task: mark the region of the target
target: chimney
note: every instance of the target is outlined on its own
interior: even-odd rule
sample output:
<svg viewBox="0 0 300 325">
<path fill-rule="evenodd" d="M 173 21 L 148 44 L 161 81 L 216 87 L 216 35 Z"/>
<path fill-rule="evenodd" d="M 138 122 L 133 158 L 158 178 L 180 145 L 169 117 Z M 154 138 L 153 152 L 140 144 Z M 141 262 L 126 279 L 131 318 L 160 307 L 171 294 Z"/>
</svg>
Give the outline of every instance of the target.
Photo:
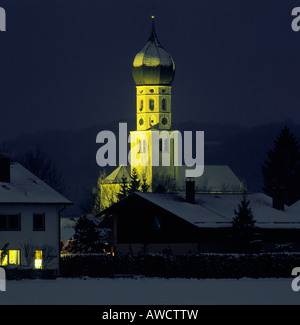
<svg viewBox="0 0 300 325">
<path fill-rule="evenodd" d="M 0 182 L 10 182 L 10 158 L 7 156 L 3 154 L 0 154 Z"/>
<path fill-rule="evenodd" d="M 186 178 L 186 202 L 191 203 L 195 203 L 195 183 L 194 178 L 190 177 Z"/>
<path fill-rule="evenodd" d="M 284 210 L 284 190 L 279 188 L 280 189 L 277 189 L 273 190 L 272 204 L 273 208 L 274 208 L 278 210 Z"/>
</svg>

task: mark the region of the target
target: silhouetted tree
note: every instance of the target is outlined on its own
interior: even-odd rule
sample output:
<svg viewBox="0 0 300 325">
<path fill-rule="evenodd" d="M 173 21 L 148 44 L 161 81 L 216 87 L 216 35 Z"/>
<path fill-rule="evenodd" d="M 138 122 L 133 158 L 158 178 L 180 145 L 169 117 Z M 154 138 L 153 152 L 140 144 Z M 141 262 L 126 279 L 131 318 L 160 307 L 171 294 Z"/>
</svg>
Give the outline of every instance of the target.
<svg viewBox="0 0 300 325">
<path fill-rule="evenodd" d="M 100 234 L 96 229 L 96 225 L 92 218 L 88 218 L 87 216 L 83 215 L 78 220 L 75 226 L 75 232 L 71 248 L 71 253 L 98 253 L 103 252 L 103 248 L 106 246 L 100 241 Z"/>
<path fill-rule="evenodd" d="M 264 185 L 263 189 L 265 193 L 273 198 L 273 207 L 279 209 L 283 209 L 285 204 L 290 205 L 300 199 L 300 146 L 299 142 L 286 126 L 281 131 L 279 135 L 274 141 L 274 148 L 267 153 L 268 158 L 264 163 L 262 170 L 264 181 Z"/>
<path fill-rule="evenodd" d="M 147 180 L 145 176 L 144 176 L 142 180 L 142 182 L 141 186 L 142 192 L 147 192 L 150 187 L 150 186 L 147 182 Z"/>
<path fill-rule="evenodd" d="M 117 194 L 117 199 L 120 200 L 124 198 L 128 195 L 128 190 L 127 179 L 124 175 L 121 180 L 122 180 L 120 191 Z"/>
<path fill-rule="evenodd" d="M 135 191 L 139 191 L 140 186 L 140 182 L 138 173 L 136 168 L 133 168 L 131 173 L 130 180 L 128 188 L 128 195 L 134 193 Z"/>
<path fill-rule="evenodd" d="M 250 201 L 248 201 L 245 194 L 239 205 L 237 210 L 234 210 L 235 216 L 232 222 L 232 235 L 233 243 L 236 248 L 239 252 L 250 252 L 257 248 L 257 244 L 258 242 L 254 240 L 257 239 L 257 235 L 255 231 L 256 227 L 255 226 L 255 222 L 250 206 Z"/>
<path fill-rule="evenodd" d="M 154 175 L 153 177 L 152 186 L 153 192 L 160 193 L 175 193 L 177 190 L 177 186 L 175 178 L 169 175 Z"/>
<path fill-rule="evenodd" d="M 30 151 L 23 153 L 25 154 L 20 154 L 16 157 L 14 159 L 35 175 L 46 183 L 54 189 L 60 193 L 65 193 L 65 187 L 62 175 L 60 173 L 56 167 L 55 163 L 50 159 L 46 155 L 42 150 L 39 145 L 35 150 Z"/>
</svg>

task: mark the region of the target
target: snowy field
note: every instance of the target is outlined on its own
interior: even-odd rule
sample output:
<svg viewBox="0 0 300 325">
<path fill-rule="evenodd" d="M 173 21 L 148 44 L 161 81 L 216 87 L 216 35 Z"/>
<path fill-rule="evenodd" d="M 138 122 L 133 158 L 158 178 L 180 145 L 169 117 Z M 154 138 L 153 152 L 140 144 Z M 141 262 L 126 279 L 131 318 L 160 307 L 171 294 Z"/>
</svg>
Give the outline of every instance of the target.
<svg viewBox="0 0 300 325">
<path fill-rule="evenodd" d="M 220 305 L 227 304 L 240 304 L 244 305 L 263 304 L 271 305 L 300 304 L 300 292 L 294 292 L 291 288 L 291 279 L 251 279 L 247 278 L 239 279 L 172 279 L 150 278 L 137 277 L 133 279 L 125 278 L 110 279 L 104 278 L 89 278 L 85 279 L 73 278 L 59 278 L 55 280 L 23 280 L 19 281 L 11 280 L 7 281 L 5 293 L 0 291 L 0 305 L 30 305 L 34 304 L 43 305 L 112 305 L 195 305 L 215 304 Z"/>
</svg>

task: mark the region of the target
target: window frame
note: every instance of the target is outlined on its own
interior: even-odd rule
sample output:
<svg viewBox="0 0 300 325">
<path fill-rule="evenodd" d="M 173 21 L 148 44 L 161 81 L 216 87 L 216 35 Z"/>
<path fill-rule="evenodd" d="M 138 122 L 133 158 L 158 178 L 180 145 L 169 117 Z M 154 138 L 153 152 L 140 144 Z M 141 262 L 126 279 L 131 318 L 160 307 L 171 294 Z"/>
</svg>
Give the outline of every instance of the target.
<svg viewBox="0 0 300 325">
<path fill-rule="evenodd" d="M 19 265 L 17 266 L 21 265 L 21 250 L 19 249 L 10 249 L 5 257 L 3 263 L 1 264 L 0 262 L 0 266 L 15 265 Z M 13 254 L 13 252 L 17 252 L 17 259 L 16 264 L 14 263 L 10 263 L 11 258 L 12 260 L 11 254 Z M 0 251 L 1 253 L 1 249 Z"/>
<path fill-rule="evenodd" d="M 21 231 L 21 213 L 17 213 L 19 214 L 1 214 L 0 217 L 5 217 L 5 228 L 0 228 L 0 231 Z M 10 217 L 17 217 L 17 219 L 18 227 L 14 228 L 10 227 L 11 222 Z"/>
<path fill-rule="evenodd" d="M 43 250 L 39 249 L 37 250 L 35 250 L 34 264 L 34 268 L 37 269 L 43 269 Z M 37 262 L 38 261 L 40 262 Z M 41 265 L 38 265 L 39 264 Z"/>
<path fill-rule="evenodd" d="M 45 231 L 45 213 L 33 213 L 33 220 L 32 218 L 33 222 L 32 227 L 33 227 L 33 231 Z M 42 218 L 43 222 L 43 226 L 44 227 L 40 228 L 35 227 L 35 216 L 42 216 L 43 220 Z"/>
<path fill-rule="evenodd" d="M 163 111 L 167 111 L 167 105 L 166 98 L 162 98 L 162 109 Z"/>
</svg>

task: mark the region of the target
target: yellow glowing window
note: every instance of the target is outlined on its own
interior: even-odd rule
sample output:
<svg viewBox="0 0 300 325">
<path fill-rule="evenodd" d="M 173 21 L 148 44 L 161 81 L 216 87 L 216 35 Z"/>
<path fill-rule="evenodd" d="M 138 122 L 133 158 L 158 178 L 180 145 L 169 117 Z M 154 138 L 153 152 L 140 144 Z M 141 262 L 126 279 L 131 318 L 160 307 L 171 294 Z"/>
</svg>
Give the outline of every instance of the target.
<svg viewBox="0 0 300 325">
<path fill-rule="evenodd" d="M 2 261 L 1 258 L 2 251 L 0 249 L 0 265 L 3 266 L 7 265 L 8 263 L 8 255 L 3 256 Z"/>
<path fill-rule="evenodd" d="M 9 250 L 8 257 L 9 255 L 9 264 L 21 265 L 20 264 L 20 250 Z"/>
<path fill-rule="evenodd" d="M 8 264 L 11 264 L 20 265 L 20 250 L 9 250 L 7 255 L 1 260 L 1 255 L 0 258 L 0 265 L 4 266 Z M 0 255 L 2 252 L 3 251 L 0 251 Z"/>
<path fill-rule="evenodd" d="M 35 268 L 37 268 L 41 269 L 42 267 L 42 250 L 38 250 L 36 251 L 35 252 Z"/>
</svg>

